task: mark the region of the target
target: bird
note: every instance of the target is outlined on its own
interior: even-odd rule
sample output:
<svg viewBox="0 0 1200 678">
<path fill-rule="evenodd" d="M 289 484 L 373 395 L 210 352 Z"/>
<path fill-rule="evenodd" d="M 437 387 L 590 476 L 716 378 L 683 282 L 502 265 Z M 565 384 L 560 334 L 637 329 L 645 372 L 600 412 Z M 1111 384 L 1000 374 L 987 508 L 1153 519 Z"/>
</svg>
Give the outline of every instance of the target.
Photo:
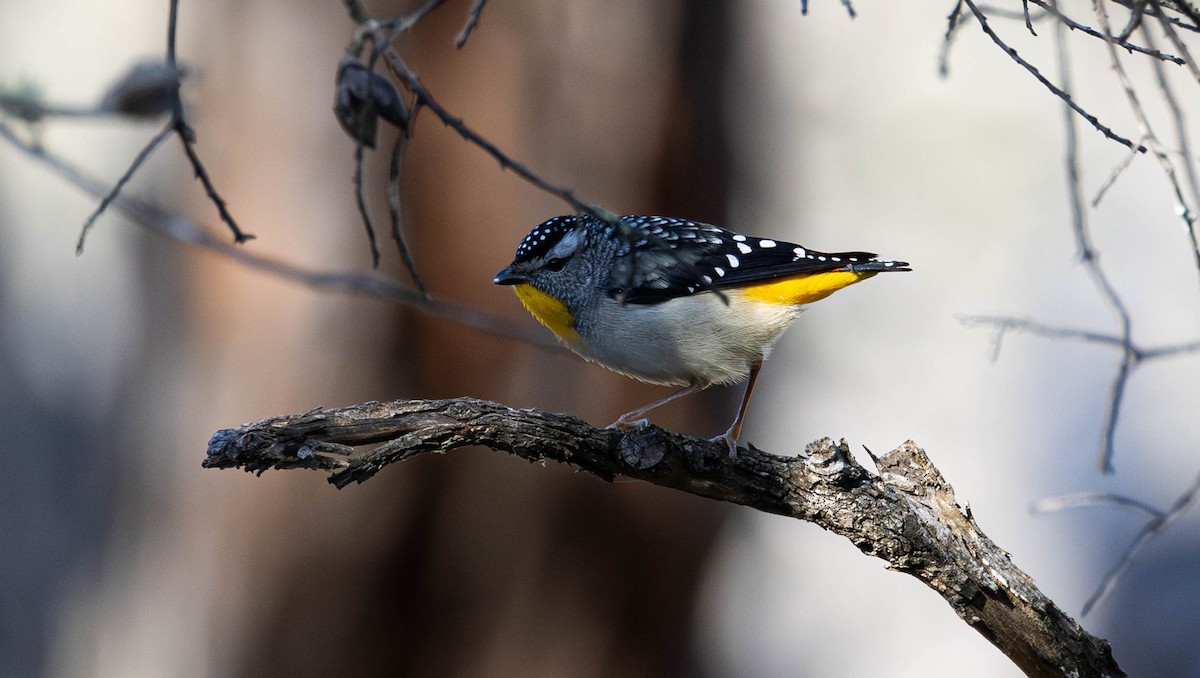
<svg viewBox="0 0 1200 678">
<path fill-rule="evenodd" d="M 511 286 L 526 309 L 565 346 L 588 361 L 640 381 L 679 388 L 672 394 L 623 414 L 610 427 L 631 431 L 649 424 L 645 415 L 657 408 L 711 386 L 748 382 L 737 413 L 725 433 L 711 440 L 726 443 L 731 459 L 737 456 L 737 442 L 758 375 L 775 341 L 806 305 L 882 272 L 910 271 L 908 262 L 880 260 L 873 253 L 858 251 L 826 253 L 779 239 L 750 236 L 706 223 L 673 217 L 630 215 L 605 219 L 583 213 L 554 217 L 533 228 L 518 245 L 513 261 L 494 276 L 493 284 Z"/>
</svg>

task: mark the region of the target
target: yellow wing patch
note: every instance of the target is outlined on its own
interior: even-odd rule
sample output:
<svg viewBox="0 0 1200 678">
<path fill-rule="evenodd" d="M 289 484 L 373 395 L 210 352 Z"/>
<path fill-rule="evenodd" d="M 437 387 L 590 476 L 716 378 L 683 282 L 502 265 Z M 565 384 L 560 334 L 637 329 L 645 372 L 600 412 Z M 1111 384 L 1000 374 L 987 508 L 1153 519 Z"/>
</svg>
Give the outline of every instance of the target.
<svg viewBox="0 0 1200 678">
<path fill-rule="evenodd" d="M 833 271 L 821 273 L 801 275 L 738 288 L 750 299 L 786 305 L 800 305 L 818 301 L 843 288 L 860 281 L 875 276 L 879 271 L 852 272 L 848 271 Z"/>
<path fill-rule="evenodd" d="M 528 284 L 517 284 L 513 289 L 526 309 L 542 324 L 554 333 L 558 339 L 570 346 L 576 345 L 581 338 L 573 326 L 573 316 L 562 302 Z"/>
</svg>

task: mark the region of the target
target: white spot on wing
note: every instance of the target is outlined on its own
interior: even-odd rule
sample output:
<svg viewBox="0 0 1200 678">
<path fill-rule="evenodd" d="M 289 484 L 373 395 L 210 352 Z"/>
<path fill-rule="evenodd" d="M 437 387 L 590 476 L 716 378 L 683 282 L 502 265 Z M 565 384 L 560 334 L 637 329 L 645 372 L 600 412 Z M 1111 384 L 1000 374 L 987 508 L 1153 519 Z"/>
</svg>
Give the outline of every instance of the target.
<svg viewBox="0 0 1200 678">
<path fill-rule="evenodd" d="M 752 252 L 752 248 L 748 245 L 744 243 L 738 243 L 737 247 L 742 254 L 748 254 Z"/>
<path fill-rule="evenodd" d="M 775 241 L 768 239 L 764 239 L 759 241 L 759 246 L 763 248 L 772 248 L 776 247 L 777 243 Z"/>
<path fill-rule="evenodd" d="M 726 254 L 726 257 L 729 263 L 732 268 L 736 268 L 739 266 L 740 262 L 738 258 L 732 254 Z"/>
</svg>

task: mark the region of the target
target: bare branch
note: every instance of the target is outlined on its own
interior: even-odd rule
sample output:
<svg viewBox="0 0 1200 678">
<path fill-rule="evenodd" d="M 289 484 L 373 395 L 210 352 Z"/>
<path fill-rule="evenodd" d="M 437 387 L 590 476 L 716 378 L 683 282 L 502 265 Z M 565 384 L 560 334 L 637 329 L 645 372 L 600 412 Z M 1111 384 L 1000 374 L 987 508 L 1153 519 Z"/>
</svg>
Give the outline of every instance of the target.
<svg viewBox="0 0 1200 678">
<path fill-rule="evenodd" d="M 1113 461 L 1115 450 L 1114 443 L 1116 430 L 1127 384 L 1133 369 L 1138 363 L 1137 357 L 1133 351 L 1126 349 L 1110 387 L 1110 396 L 1105 414 L 1097 466 L 1101 473 L 1110 474 L 1115 472 Z"/>
<path fill-rule="evenodd" d="M 646 268 L 657 264 L 649 258 L 638 257 L 639 250 L 647 245 L 661 247 L 664 252 L 672 249 L 663 245 L 660 236 L 645 229 L 635 229 L 616 215 L 597 205 L 584 202 L 577 198 L 573 192 L 550 182 L 514 160 L 494 144 L 453 116 L 437 102 L 391 45 L 394 36 L 387 38 L 371 35 L 373 44 L 385 46 L 382 54 L 391 71 L 415 97 L 413 107 L 428 107 L 446 125 L 455 131 L 466 141 L 478 147 L 495 159 L 503 169 L 509 169 L 529 183 L 569 204 L 575 211 L 588 214 L 608 224 L 629 246 L 620 266 L 620 275 L 615 281 L 619 290 L 616 298 L 623 303 L 625 292 L 653 272 Z M 367 39 L 366 33 L 379 28 L 380 24 L 372 19 L 360 0 L 343 0 L 353 18 L 360 23 L 353 45 Z M 691 262 L 675 260 L 688 270 L 695 265 Z M 377 48 L 372 54 L 372 60 L 381 52 Z"/>
<path fill-rule="evenodd" d="M 1009 331 L 1016 330 L 1055 340 L 1061 339 L 1112 346 L 1122 350 L 1122 359 L 1114 376 L 1102 428 L 1098 466 L 1103 473 L 1113 473 L 1114 440 L 1120 412 L 1127 384 L 1135 368 L 1146 361 L 1189 353 L 1200 352 L 1200 341 L 1165 346 L 1152 349 L 1143 349 L 1134 344 L 1130 334 L 1131 326 L 1125 313 L 1121 336 L 1042 324 L 1032 320 L 999 316 L 976 316 L 960 315 L 958 320 L 967 326 L 985 326 L 994 328 L 992 360 L 997 358 L 1004 335 Z M 1098 272 L 1093 275 L 1103 282 L 1103 275 Z"/>
<path fill-rule="evenodd" d="M 380 252 L 373 222 L 367 202 L 363 170 L 365 145 L 361 140 L 356 143 L 355 156 L 355 169 L 353 182 L 355 187 L 356 204 L 367 235 L 372 260 L 373 268 L 378 268 L 380 261 Z"/>
<path fill-rule="evenodd" d="M 1197 161 L 1191 150 L 1190 138 L 1182 109 L 1166 75 L 1164 66 L 1157 62 L 1153 64 L 1160 91 L 1171 113 L 1171 119 L 1175 129 L 1176 146 L 1180 151 L 1183 158 L 1183 164 L 1190 194 L 1194 205 L 1200 205 L 1200 179 L 1197 175 L 1196 166 Z M 1185 221 L 1196 267 L 1200 272 L 1200 238 L 1197 233 L 1195 214 L 1182 214 Z M 1144 31 L 1148 44 L 1153 45 L 1153 37 L 1151 31 Z M 1185 210 L 1187 205 L 1181 205 Z"/>
<path fill-rule="evenodd" d="M 1123 160 L 1115 166 L 1110 175 L 1100 187 L 1089 204 L 1094 208 L 1098 206 L 1107 192 L 1116 182 L 1124 171 L 1131 165 L 1132 161 L 1138 157 L 1138 153 L 1134 151 L 1127 154 Z"/>
<path fill-rule="evenodd" d="M 1127 344 L 1120 336 L 1071 328 L 1058 327 L 1027 319 L 1004 316 L 965 315 L 961 314 L 956 317 L 967 327 L 991 327 L 1003 332 L 1015 330 L 1051 339 L 1062 339 L 1107 345 L 1129 351 L 1137 363 L 1189 353 L 1200 352 L 1200 340 L 1145 349 L 1131 342 Z"/>
<path fill-rule="evenodd" d="M 1157 0 L 1150 0 L 1150 4 L 1157 10 L 1159 19 L 1165 35 L 1174 48 L 1183 58 L 1185 64 L 1196 80 L 1200 83 L 1200 65 L 1196 64 L 1190 53 L 1189 49 L 1179 36 L 1173 24 L 1165 19 L 1162 9 L 1161 3 Z"/>
<path fill-rule="evenodd" d="M 1068 183 L 1068 195 L 1078 255 L 1080 260 L 1091 265 L 1095 264 L 1095 258 L 1087 228 L 1086 215 L 1083 205 L 1082 191 L 1080 177 L 1077 130 L 1071 107 L 1064 105 L 1064 125 L 1066 132 L 1066 167 Z M 1065 93 L 1071 98 L 1073 90 L 1069 53 L 1066 46 L 1065 28 L 1062 23 L 1056 23 L 1055 39 L 1058 56 L 1060 79 Z M 1057 7 L 1051 7 L 1051 11 L 1057 13 Z"/>
<path fill-rule="evenodd" d="M 1135 556 L 1146 543 L 1163 532 L 1192 506 L 1200 495 L 1200 475 L 1198 475 L 1190 487 L 1181 494 L 1167 511 L 1154 516 L 1138 533 L 1127 548 L 1122 557 L 1109 571 L 1100 584 L 1083 606 L 1081 614 L 1086 616 L 1095 605 L 1104 600 L 1115 587 L 1118 579 L 1132 564 Z"/>
<path fill-rule="evenodd" d="M 468 20 L 455 41 L 455 47 L 461 49 L 465 44 L 467 40 L 476 27 L 485 4 L 487 0 L 474 0 L 469 15 Z"/>
<path fill-rule="evenodd" d="M 1023 0 L 1034 3 L 1056 18 L 1060 24 L 1099 39 L 1105 39 L 1105 35 L 1099 31 L 1080 23 L 1061 13 L 1058 9 L 1055 2 L 1048 3 L 1043 0 Z M 1113 37 L 1118 45 L 1127 50 L 1141 53 L 1159 60 L 1170 61 L 1182 66 L 1186 61 L 1181 57 L 1165 53 L 1150 47 L 1145 47 L 1128 42 L 1128 34 L 1121 37 Z M 1064 86 L 1064 91 L 1070 92 L 1069 88 Z"/>
<path fill-rule="evenodd" d="M 527 344 L 554 351 L 564 350 L 538 328 L 442 300 L 428 298 L 404 285 L 386 279 L 349 272 L 311 270 L 298 265 L 269 258 L 229 244 L 207 232 L 202 226 L 176 215 L 168 213 L 146 202 L 119 194 L 111 202 L 111 207 L 120 211 L 136 223 L 150 231 L 231 259 L 252 269 L 320 290 L 339 292 L 356 292 L 404 304 L 434 316 L 500 336 L 511 337 Z M 98 198 L 108 194 L 112 188 L 84 173 L 45 149 L 23 140 L 0 120 L 0 137 L 80 189 Z"/>
<path fill-rule="evenodd" d="M 1070 328 L 1065 328 L 1048 325 L 1027 319 L 1003 316 L 967 315 L 961 314 L 956 317 L 967 327 L 987 326 L 1003 331 L 1016 330 L 1051 339 L 1066 339 L 1124 347 L 1124 343 L 1120 337 L 1102 333 Z"/>
<path fill-rule="evenodd" d="M 205 468 L 239 468 L 260 474 L 271 469 L 305 468 L 332 471 L 329 481 L 338 487 L 367 480 L 385 466 L 423 454 L 481 445 L 535 462 L 554 461 L 609 481 L 621 476 L 810 522 L 849 539 L 863 553 L 883 559 L 890 568 L 912 575 L 944 598 L 955 611 L 1029 675 L 1041 676 L 1124 676 L 1106 642 L 1090 635 L 1058 608 L 979 528 L 970 512 L 962 509 L 952 489 L 922 450 L 910 441 L 878 459 L 879 475 L 872 474 L 851 458 L 845 441 L 836 445 L 828 438 L 812 443 L 798 457 L 780 457 L 743 447 L 736 459 L 729 459 L 725 445 L 674 434 L 653 426 L 630 432 L 596 428 L 570 415 L 516 409 L 472 398 L 447 400 L 376 403 L 276 417 L 217 432 L 209 443 Z M 359 446 L 375 446 L 359 456 L 351 453 Z"/>
<path fill-rule="evenodd" d="M 1200 32 L 1200 26 L 1187 24 L 1176 17 L 1166 15 L 1157 10 L 1150 8 L 1147 0 L 1109 0 L 1114 3 L 1129 9 L 1134 13 L 1148 16 L 1161 17 L 1177 28 L 1194 32 Z"/>
<path fill-rule="evenodd" d="M 220 218 L 231 230 L 237 243 L 243 243 L 256 237 L 242 231 L 227 208 L 226 202 L 220 195 L 209 177 L 206 169 L 193 147 L 196 140 L 195 132 L 187 123 L 184 114 L 182 102 L 178 89 L 176 89 L 173 116 L 174 128 L 183 146 L 196 178 L 200 180 L 208 197 L 217 209 Z M 168 24 L 168 35 L 166 51 L 166 60 L 169 67 L 179 72 L 176 60 L 176 45 L 178 0 L 171 0 Z"/>
<path fill-rule="evenodd" d="M 169 66 L 173 67 L 177 67 L 176 49 L 176 43 L 178 16 L 178 10 L 179 0 L 170 0 L 168 23 L 167 40 L 165 58 Z"/>
<path fill-rule="evenodd" d="M 207 196 L 217 209 L 221 221 L 225 223 L 232 232 L 236 242 L 243 243 L 256 237 L 241 230 L 228 209 L 226 201 L 221 197 L 194 148 L 195 135 L 181 118 L 176 119 L 176 130 L 189 160 L 193 168 L 194 175 L 202 184 Z"/>
<path fill-rule="evenodd" d="M 1167 179 L 1177 201 L 1177 213 L 1183 221 L 1191 242 L 1193 254 L 1200 267 L 1200 247 L 1195 230 L 1196 211 L 1184 196 L 1173 162 L 1154 132 L 1136 91 L 1117 54 L 1107 14 L 1100 0 L 1092 0 L 1097 18 L 1103 32 L 1108 38 L 1106 42 L 1112 67 L 1122 86 L 1143 137 L 1144 144 L 1149 147 Z M 1190 165 L 1195 160 L 1188 156 L 1185 161 Z M 1182 55 L 1190 61 L 1190 57 L 1185 50 Z M 1150 0 L 1156 7 L 1160 7 L 1157 0 Z"/>
<path fill-rule="evenodd" d="M 95 222 L 105 211 L 144 162 L 163 140 L 175 130 L 173 119 L 142 148 L 133 161 L 109 192 L 105 194 L 96 208 L 85 221 L 81 229 L 76 248 L 76 254 L 79 255 L 83 253 L 86 237 Z"/>
<path fill-rule="evenodd" d="M 1094 127 L 1107 137 L 1131 149 L 1140 152 L 1145 152 L 1144 148 L 1117 134 L 1071 99 L 1067 94 L 1053 84 L 1040 73 L 1036 67 L 1018 55 L 1017 51 L 1006 44 L 991 28 L 984 13 L 978 8 L 972 0 L 963 0 L 964 4 L 968 7 L 979 22 L 981 29 L 1011 58 L 1027 70 L 1044 86 L 1061 99 Z"/>
<path fill-rule="evenodd" d="M 1033 503 L 1030 508 L 1033 513 L 1051 513 L 1070 508 L 1084 508 L 1110 506 L 1141 513 L 1151 517 L 1159 517 L 1164 514 L 1157 509 L 1141 501 L 1120 495 L 1097 493 L 1079 493 L 1065 496 L 1040 499 Z"/>
<path fill-rule="evenodd" d="M 391 70 L 416 96 L 422 105 L 428 107 L 444 124 L 452 129 L 465 140 L 477 146 L 497 161 L 503 169 L 511 170 L 529 183 L 541 190 L 556 196 L 577 211 L 587 213 L 611 223 L 620 223 L 616 216 L 599 206 L 584 202 L 577 198 L 573 191 L 551 183 L 510 157 L 491 142 L 480 135 L 446 110 L 427 90 L 416 75 L 394 51 L 388 50 L 383 54 Z"/>
<path fill-rule="evenodd" d="M 1119 343 L 1125 351 L 1112 385 L 1102 433 L 1098 465 L 1103 473 L 1113 473 L 1114 437 L 1126 384 L 1137 357 L 1131 343 L 1132 321 L 1127 308 L 1101 267 L 1088 228 L 1080 180 L 1078 144 L 1074 116 L 1069 106 L 1063 106 L 1067 142 L 1066 161 L 1069 201 L 1072 217 L 1072 226 L 1077 245 L 1078 255 L 1101 296 L 1117 316 L 1121 332 Z M 1071 93 L 1071 75 L 1069 55 L 1066 45 L 1065 24 L 1059 21 L 1056 25 L 1056 43 L 1063 86 L 1069 97 Z M 1051 9 L 1057 13 L 1056 6 Z"/>
<path fill-rule="evenodd" d="M 387 194 L 391 224 L 392 236 L 396 243 L 405 267 L 418 291 L 427 298 L 431 297 L 423 280 L 417 270 L 415 262 L 403 233 L 399 183 L 400 179 L 402 159 L 410 136 L 408 130 L 402 130 L 393 147 L 389 169 L 389 179 L 387 189 Z M 420 107 L 413 107 L 413 122 Z"/>
<path fill-rule="evenodd" d="M 949 69 L 949 52 L 953 38 L 956 34 L 958 29 L 963 25 L 963 16 L 962 12 L 963 4 L 963 0 L 958 0 L 947 17 L 947 26 L 939 52 L 939 75 L 944 78 L 948 75 Z"/>
</svg>

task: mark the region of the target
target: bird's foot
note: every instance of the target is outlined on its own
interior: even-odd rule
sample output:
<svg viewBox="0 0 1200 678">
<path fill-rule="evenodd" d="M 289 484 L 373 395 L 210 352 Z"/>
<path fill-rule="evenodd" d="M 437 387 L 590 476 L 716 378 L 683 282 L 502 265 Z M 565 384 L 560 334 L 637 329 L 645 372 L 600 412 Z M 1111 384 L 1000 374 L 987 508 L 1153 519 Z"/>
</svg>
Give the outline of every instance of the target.
<svg viewBox="0 0 1200 678">
<path fill-rule="evenodd" d="M 605 428 L 620 430 L 627 432 L 642 429 L 649 425 L 649 419 L 644 417 L 635 419 L 627 419 L 623 416 Z"/>
</svg>

